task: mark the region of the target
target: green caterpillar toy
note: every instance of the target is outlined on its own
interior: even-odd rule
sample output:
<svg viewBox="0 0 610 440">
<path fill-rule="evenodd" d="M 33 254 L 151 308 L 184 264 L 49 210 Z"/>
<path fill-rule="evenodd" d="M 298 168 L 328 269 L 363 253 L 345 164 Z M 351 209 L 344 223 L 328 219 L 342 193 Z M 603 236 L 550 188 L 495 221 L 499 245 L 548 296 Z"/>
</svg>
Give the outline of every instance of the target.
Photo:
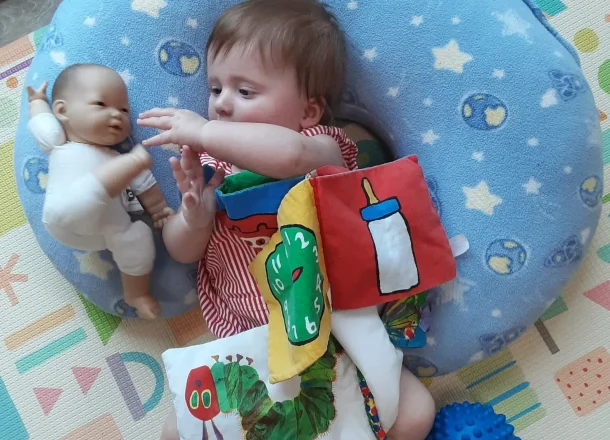
<svg viewBox="0 0 610 440">
<path fill-rule="evenodd" d="M 206 422 L 210 421 L 217 440 L 225 439 L 213 420 L 218 414 L 236 412 L 241 418 L 241 424 L 247 440 L 313 440 L 321 434 L 327 432 L 336 415 L 335 400 L 332 387 L 336 377 L 335 369 L 338 356 L 343 353 L 343 349 L 337 341 L 331 337 L 325 354 L 300 374 L 300 392 L 294 399 L 274 403 L 269 396 L 266 384 L 259 378 L 258 373 L 251 365 L 253 360 L 246 357 L 247 365 L 241 363 L 243 356 L 237 354 L 234 362 L 232 356 L 227 356 L 228 363 L 219 361 L 219 356 L 213 356 L 215 363 L 212 367 L 202 366 L 191 370 L 188 376 L 185 394 L 186 403 L 192 415 L 203 422 L 202 440 L 209 439 Z"/>
</svg>

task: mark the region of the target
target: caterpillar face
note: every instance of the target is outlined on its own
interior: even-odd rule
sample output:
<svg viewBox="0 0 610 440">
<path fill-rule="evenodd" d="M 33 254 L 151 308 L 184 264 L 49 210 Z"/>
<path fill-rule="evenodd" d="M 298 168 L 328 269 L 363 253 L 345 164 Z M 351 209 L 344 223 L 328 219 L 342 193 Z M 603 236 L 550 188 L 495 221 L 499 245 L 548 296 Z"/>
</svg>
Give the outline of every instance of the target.
<svg viewBox="0 0 610 440">
<path fill-rule="evenodd" d="M 191 370 L 188 376 L 185 393 L 185 397 L 187 406 L 192 415 L 196 418 L 203 421 L 211 420 L 220 413 L 218 398 L 216 389 L 210 368 L 206 365 L 198 368 Z"/>
</svg>

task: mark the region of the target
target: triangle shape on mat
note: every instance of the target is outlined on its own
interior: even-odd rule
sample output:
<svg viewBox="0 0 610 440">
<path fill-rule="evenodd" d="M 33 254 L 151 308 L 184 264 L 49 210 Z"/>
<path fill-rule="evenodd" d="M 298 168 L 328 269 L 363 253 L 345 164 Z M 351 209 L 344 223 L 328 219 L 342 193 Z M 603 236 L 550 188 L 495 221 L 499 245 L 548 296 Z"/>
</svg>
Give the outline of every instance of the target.
<svg viewBox="0 0 610 440">
<path fill-rule="evenodd" d="M 584 293 L 585 298 L 586 297 L 595 303 L 605 308 L 610 312 L 610 281 L 607 281 Z"/>
<path fill-rule="evenodd" d="M 62 389 L 54 388 L 34 388 L 34 392 L 37 399 L 42 409 L 45 416 L 49 414 L 55 405 L 63 391 Z"/>
<path fill-rule="evenodd" d="M 98 376 L 101 371 L 101 368 L 85 367 L 72 367 L 72 371 L 75 378 L 80 387 L 83 394 L 86 394 L 90 390 Z"/>
</svg>

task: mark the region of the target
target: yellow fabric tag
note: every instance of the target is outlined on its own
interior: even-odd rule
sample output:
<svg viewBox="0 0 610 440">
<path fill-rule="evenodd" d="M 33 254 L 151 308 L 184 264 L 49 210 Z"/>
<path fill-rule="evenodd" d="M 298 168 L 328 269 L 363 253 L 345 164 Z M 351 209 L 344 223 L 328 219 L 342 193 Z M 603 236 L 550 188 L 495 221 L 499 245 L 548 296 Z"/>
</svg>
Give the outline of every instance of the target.
<svg viewBox="0 0 610 440">
<path fill-rule="evenodd" d="M 268 359 L 270 383 L 277 383 L 291 378 L 299 374 L 322 356 L 327 348 L 331 328 L 328 279 L 326 273 L 313 190 L 308 180 L 304 180 L 292 188 L 284 198 L 278 211 L 278 231 L 272 237 L 270 241 L 249 266 L 250 271 L 256 281 L 269 309 L 269 350 Z"/>
</svg>

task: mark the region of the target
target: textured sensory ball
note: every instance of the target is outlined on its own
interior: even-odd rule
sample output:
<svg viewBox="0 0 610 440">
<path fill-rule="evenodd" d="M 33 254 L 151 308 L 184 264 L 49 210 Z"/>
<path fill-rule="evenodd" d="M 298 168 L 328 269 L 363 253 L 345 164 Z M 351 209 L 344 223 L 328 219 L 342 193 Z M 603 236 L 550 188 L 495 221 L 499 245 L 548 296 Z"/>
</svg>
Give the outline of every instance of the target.
<svg viewBox="0 0 610 440">
<path fill-rule="evenodd" d="M 443 408 L 437 413 L 432 431 L 428 436 L 426 440 L 520 440 L 514 434 L 514 427 L 506 422 L 505 416 L 500 414 L 496 414 L 490 406 L 484 405 L 478 403 L 472 404 L 468 402 L 462 403 L 454 403 Z"/>
</svg>

